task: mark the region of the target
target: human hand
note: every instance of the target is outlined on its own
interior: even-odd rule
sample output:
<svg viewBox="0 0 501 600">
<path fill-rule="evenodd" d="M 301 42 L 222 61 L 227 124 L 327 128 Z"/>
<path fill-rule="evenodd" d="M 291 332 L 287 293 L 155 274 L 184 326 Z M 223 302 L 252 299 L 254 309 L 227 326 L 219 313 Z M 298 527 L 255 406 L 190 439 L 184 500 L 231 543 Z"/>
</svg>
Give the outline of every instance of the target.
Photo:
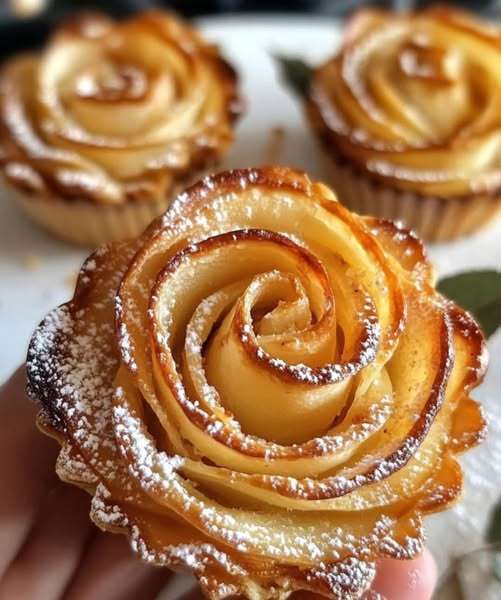
<svg viewBox="0 0 501 600">
<path fill-rule="evenodd" d="M 133 554 L 124 537 L 101 532 L 89 520 L 89 497 L 85 492 L 61 482 L 55 474 L 54 465 L 58 450 L 57 444 L 37 431 L 35 424 L 36 406 L 27 399 L 25 393 L 25 370 L 22 366 L 0 389 L 0 600 L 58 600 L 87 600 L 92 597 L 106 600 L 155 599 L 171 577 L 171 572 L 143 564 Z M 429 600 L 436 580 L 436 569 L 431 555 L 427 552 L 414 561 L 381 560 L 373 590 L 367 597 L 391 600 Z M 203 596 L 195 587 L 182 600 L 199 600 Z M 310 594 L 297 594 L 294 599 L 312 599 Z"/>
</svg>

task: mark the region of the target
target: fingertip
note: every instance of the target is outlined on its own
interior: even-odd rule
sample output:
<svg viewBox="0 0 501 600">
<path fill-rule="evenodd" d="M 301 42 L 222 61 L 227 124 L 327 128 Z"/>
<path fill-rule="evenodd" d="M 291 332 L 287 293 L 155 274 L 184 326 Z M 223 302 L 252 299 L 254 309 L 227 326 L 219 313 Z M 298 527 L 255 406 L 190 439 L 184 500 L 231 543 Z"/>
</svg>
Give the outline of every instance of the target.
<svg viewBox="0 0 501 600">
<path fill-rule="evenodd" d="M 387 600 L 400 600 L 404 598 L 408 600 L 429 600 L 432 596 L 437 580 L 437 567 L 432 555 L 426 548 L 421 556 L 413 560 L 406 560 L 384 559 L 379 561 L 376 578 L 372 589 L 381 595 Z"/>
<path fill-rule="evenodd" d="M 2 383 L 0 385 L 0 395 L 7 394 L 10 396 L 24 396 L 26 387 L 27 378 L 26 365 L 22 364 Z"/>
<path fill-rule="evenodd" d="M 429 594 L 430 598 L 435 588 L 438 578 L 438 572 L 436 563 L 433 556 L 429 550 L 425 549 L 422 556 L 422 568 L 425 575 L 424 579 L 430 584 Z"/>
<path fill-rule="evenodd" d="M 192 588 L 181 597 L 180 600 L 203 600 L 204 598 L 203 594 L 198 586 L 196 586 Z"/>
</svg>

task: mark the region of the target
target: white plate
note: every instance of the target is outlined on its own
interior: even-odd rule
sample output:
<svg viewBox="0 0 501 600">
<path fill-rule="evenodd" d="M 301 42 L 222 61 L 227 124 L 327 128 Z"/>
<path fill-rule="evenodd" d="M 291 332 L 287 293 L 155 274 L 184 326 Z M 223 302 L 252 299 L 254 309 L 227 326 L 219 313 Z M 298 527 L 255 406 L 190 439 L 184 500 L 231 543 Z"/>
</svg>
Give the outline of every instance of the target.
<svg viewBox="0 0 501 600">
<path fill-rule="evenodd" d="M 304 168 L 316 176 L 322 176 L 317 159 L 317 148 L 303 118 L 299 103 L 278 80 L 276 69 L 270 57 L 272 52 L 301 56 L 312 61 L 322 60 L 336 48 L 340 35 L 339 22 L 324 18 L 259 17 L 250 15 L 200 20 L 208 37 L 219 43 L 241 74 L 242 89 L 247 101 L 247 112 L 238 129 L 238 140 L 223 166 L 249 166 L 262 164 L 271 128 L 282 126 L 286 133 L 284 148 L 280 156 L 280 163 Z M 74 277 L 86 253 L 54 240 L 31 224 L 9 204 L 0 201 L 0 382 L 24 359 L 28 339 L 34 326 L 50 308 L 68 299 L 71 294 Z M 477 395 L 491 417 L 491 430 L 487 442 L 463 458 L 467 478 L 465 496 L 459 508 L 429 519 L 429 544 L 443 569 L 452 557 L 479 544 L 490 508 L 501 493 L 501 401 L 497 400 L 501 386 L 501 334 L 497 333 L 489 343 L 492 359 L 487 379 Z M 454 243 L 432 247 L 430 252 L 441 275 L 465 269 L 501 266 L 501 225 L 499 221 L 482 233 Z M 167 597 L 175 597 L 171 590 Z"/>
</svg>

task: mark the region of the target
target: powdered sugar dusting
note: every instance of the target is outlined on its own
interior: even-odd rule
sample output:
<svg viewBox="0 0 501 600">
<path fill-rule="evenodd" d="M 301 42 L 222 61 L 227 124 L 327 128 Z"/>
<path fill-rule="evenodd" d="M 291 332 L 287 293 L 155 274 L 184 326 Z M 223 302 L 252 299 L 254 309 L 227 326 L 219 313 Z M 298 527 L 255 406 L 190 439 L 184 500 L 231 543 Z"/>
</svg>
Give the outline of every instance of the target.
<svg viewBox="0 0 501 600">
<path fill-rule="evenodd" d="M 317 579 L 325 583 L 327 587 L 335 598 L 357 597 L 367 589 L 374 577 L 375 573 L 375 564 L 359 560 L 353 557 L 351 557 L 346 560 L 337 562 L 330 565 L 324 565 L 320 564 L 319 568 L 313 569 L 309 577 Z"/>
</svg>

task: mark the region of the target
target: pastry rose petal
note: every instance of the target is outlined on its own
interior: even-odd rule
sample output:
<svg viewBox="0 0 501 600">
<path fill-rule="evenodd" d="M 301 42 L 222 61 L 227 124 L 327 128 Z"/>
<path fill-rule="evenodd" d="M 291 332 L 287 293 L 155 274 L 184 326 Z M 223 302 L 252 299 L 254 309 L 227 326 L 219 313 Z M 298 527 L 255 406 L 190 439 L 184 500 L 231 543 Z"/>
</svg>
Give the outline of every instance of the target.
<svg viewBox="0 0 501 600">
<path fill-rule="evenodd" d="M 432 8 L 419 12 L 399 13 L 364 9 L 349 22 L 342 51 L 316 71 L 312 88 L 309 110 L 317 129 L 329 150 L 351 162 L 366 174 L 388 186 L 440 198 L 467 196 L 474 194 L 498 195 L 501 187 L 501 123 L 500 119 L 501 59 L 501 29 L 475 20 L 464 12 L 443 8 Z"/>
<path fill-rule="evenodd" d="M 195 30 L 172 14 L 157 12 L 144 13 L 128 21 L 118 23 L 98 14 L 85 15 L 63 24 L 42 53 L 14 57 L 3 67 L 0 83 L 0 166 L 7 179 L 16 186 L 33 192 L 65 198 L 82 198 L 108 204 L 119 204 L 131 199 L 158 198 L 168 194 L 179 177 L 217 158 L 232 141 L 232 123 L 238 111 L 235 74 L 213 46 L 204 41 Z"/>
<path fill-rule="evenodd" d="M 381 556 L 409 559 L 420 553 L 423 543 L 422 516 L 448 507 L 462 491 L 462 473 L 454 455 L 480 441 L 485 427 L 480 407 L 468 396 L 486 370 L 486 352 L 482 335 L 471 317 L 434 290 L 434 272 L 417 237 L 390 222 L 355 215 L 339 204 L 330 190 L 298 171 L 274 167 L 227 172 L 205 179 L 189 189 L 137 241 L 101 247 L 83 265 L 73 300 L 50 313 L 35 332 L 29 349 L 28 366 L 31 393 L 41 402 L 40 427 L 63 445 L 57 466 L 60 477 L 93 493 L 92 520 L 103 529 L 127 533 L 141 558 L 155 564 L 192 569 L 209 598 L 223 598 L 238 593 L 252 599 L 285 598 L 294 590 L 308 589 L 332 598 L 359 598 L 374 577 L 374 563 Z"/>
</svg>

